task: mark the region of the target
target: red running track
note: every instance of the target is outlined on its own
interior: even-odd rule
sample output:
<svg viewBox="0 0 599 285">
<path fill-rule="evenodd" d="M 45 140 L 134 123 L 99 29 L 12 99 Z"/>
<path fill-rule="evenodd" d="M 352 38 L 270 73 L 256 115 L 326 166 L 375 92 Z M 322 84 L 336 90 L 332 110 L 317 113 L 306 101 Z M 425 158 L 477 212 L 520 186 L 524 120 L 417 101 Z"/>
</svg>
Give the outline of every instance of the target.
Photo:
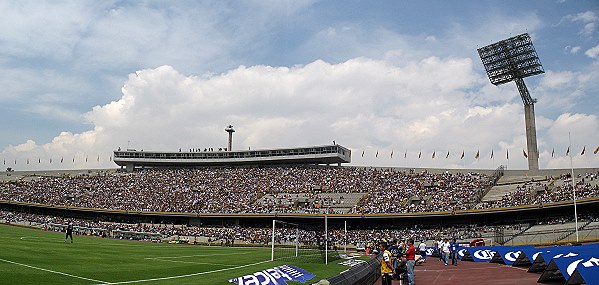
<svg viewBox="0 0 599 285">
<path fill-rule="evenodd" d="M 429 258 L 427 262 L 415 267 L 415 284 L 420 285 L 452 284 L 469 285 L 481 284 L 498 285 L 507 285 L 515 284 L 522 285 L 543 284 L 547 285 L 564 284 L 565 280 L 560 282 L 548 283 L 537 283 L 538 278 L 540 277 L 540 273 L 527 273 L 528 267 L 515 267 L 494 263 L 464 261 L 460 261 L 457 266 L 448 265 L 446 266 L 437 258 Z M 392 285 L 403 284 L 407 285 L 407 280 L 400 283 L 400 280 L 394 280 Z M 374 284 L 381 285 L 381 278 Z"/>
</svg>

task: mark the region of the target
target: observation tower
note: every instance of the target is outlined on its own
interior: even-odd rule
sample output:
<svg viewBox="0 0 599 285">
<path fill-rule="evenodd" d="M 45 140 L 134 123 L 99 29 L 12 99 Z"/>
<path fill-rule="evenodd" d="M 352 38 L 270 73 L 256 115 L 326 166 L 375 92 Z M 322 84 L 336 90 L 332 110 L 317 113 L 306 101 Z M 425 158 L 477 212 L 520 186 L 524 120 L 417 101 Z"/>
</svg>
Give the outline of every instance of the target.
<svg viewBox="0 0 599 285">
<path fill-rule="evenodd" d="M 231 151 L 232 149 L 232 142 L 233 134 L 235 131 L 232 125 L 228 125 L 225 130 L 229 134 L 228 139 L 228 151 Z"/>
</svg>

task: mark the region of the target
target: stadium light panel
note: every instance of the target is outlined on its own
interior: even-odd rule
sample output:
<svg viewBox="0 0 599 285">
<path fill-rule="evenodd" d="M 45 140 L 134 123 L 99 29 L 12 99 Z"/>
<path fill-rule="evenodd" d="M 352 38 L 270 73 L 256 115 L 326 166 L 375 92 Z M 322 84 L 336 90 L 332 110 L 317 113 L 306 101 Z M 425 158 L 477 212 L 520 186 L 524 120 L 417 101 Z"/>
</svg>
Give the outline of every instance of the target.
<svg viewBox="0 0 599 285">
<path fill-rule="evenodd" d="M 529 35 L 526 33 L 477 49 L 487 74 L 492 84 L 497 85 L 503 84 L 517 79 L 521 79 L 526 77 L 544 73 L 544 71 Z"/>
</svg>

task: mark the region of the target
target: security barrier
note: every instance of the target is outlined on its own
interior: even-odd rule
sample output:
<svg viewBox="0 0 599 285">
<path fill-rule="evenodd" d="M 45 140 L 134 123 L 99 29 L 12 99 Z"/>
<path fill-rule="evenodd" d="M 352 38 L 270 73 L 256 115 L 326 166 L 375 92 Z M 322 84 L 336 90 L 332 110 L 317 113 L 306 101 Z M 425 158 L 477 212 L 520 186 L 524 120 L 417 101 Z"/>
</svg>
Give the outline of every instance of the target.
<svg viewBox="0 0 599 285">
<path fill-rule="evenodd" d="M 356 265 L 352 267 L 348 270 L 338 275 L 331 277 L 327 279 L 331 285 L 349 285 L 374 284 L 381 274 L 380 273 L 381 256 L 380 255 L 366 262 Z"/>
</svg>

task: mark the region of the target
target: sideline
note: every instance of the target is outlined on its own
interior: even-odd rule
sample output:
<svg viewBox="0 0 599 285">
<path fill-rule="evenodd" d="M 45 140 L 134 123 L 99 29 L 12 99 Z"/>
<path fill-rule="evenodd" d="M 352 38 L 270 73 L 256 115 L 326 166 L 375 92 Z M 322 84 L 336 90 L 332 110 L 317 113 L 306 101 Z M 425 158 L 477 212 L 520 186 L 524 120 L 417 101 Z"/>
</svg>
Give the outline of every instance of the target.
<svg viewBox="0 0 599 285">
<path fill-rule="evenodd" d="M 26 267 L 34 269 L 48 272 L 63 275 L 70 277 L 96 282 L 100 284 L 108 284 L 110 283 L 104 281 L 87 278 L 62 272 L 46 269 L 29 265 L 3 259 L 0 258 L 0 262 L 1 261 L 8 263 Z"/>
<path fill-rule="evenodd" d="M 226 271 L 242 268 L 260 264 L 271 262 L 270 260 L 266 260 L 268 261 L 264 261 L 250 264 L 244 265 L 228 268 L 209 271 L 182 275 L 166 277 L 155 278 L 147 279 L 135 280 L 119 282 L 109 283 L 99 283 L 102 284 L 112 285 L 121 284 L 126 284 L 146 282 L 152 281 L 156 281 L 174 279 L 187 277 L 196 276 Z"/>
</svg>

